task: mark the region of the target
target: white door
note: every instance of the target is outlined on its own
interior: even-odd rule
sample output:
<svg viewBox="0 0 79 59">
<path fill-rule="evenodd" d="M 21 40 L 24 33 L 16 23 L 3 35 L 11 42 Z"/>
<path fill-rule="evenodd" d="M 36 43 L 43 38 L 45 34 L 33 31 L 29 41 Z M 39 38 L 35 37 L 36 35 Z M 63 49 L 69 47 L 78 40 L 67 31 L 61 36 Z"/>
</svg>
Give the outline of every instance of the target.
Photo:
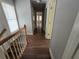
<svg viewBox="0 0 79 59">
<path fill-rule="evenodd" d="M 73 58 L 74 59 L 79 59 L 79 48 L 78 48 Z"/>
<path fill-rule="evenodd" d="M 79 59 L 79 11 L 76 18 L 76 19 L 71 32 L 68 42 L 63 55 L 62 59 Z"/>
</svg>

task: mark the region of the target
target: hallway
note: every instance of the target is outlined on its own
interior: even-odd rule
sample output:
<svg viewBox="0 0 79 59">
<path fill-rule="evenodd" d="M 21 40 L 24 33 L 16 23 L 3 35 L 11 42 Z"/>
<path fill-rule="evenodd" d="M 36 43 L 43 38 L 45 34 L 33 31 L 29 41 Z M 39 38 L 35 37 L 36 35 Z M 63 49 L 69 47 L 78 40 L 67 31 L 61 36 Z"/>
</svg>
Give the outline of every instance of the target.
<svg viewBox="0 0 79 59">
<path fill-rule="evenodd" d="M 39 33 L 41 34 L 36 34 L 32 36 L 30 35 L 27 36 L 28 44 L 25 51 L 24 52 L 24 56 L 23 54 L 22 59 L 52 59 L 50 58 L 49 49 L 49 40 L 46 40 L 43 35 L 44 34 Z"/>
<path fill-rule="evenodd" d="M 79 59 L 79 0 L 0 0 L 0 59 Z"/>
</svg>

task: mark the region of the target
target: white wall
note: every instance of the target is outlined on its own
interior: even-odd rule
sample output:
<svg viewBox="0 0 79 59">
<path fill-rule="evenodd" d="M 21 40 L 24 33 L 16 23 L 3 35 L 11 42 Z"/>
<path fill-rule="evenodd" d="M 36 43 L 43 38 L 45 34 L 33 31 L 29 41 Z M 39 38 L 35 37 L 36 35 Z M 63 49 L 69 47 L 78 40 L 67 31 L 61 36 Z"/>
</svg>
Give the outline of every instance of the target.
<svg viewBox="0 0 79 59">
<path fill-rule="evenodd" d="M 14 31 L 18 30 L 18 25 L 16 15 L 13 2 L 12 0 L 3 0 L 3 2 L 1 4 L 5 14 L 6 18 L 7 21 L 9 26 L 10 32 L 16 32 Z M 15 28 L 14 29 L 14 27 L 15 27 Z"/>
<path fill-rule="evenodd" d="M 6 16 L 4 12 L 1 4 L 2 2 L 10 5 L 14 7 L 13 4 L 12 0 L 2 0 L 0 3 L 0 31 L 5 28 L 7 29 L 7 32 L 2 36 L 7 36 L 11 34 L 10 31 L 9 27 Z M 4 45 L 7 50 L 9 47 L 8 43 L 6 42 Z"/>
<path fill-rule="evenodd" d="M 20 25 L 20 27 L 23 27 L 24 24 L 27 25 L 27 34 L 33 34 L 32 27 L 32 20 L 31 9 L 30 0 L 15 0 L 15 3 L 18 17 Z"/>
<path fill-rule="evenodd" d="M 6 33 L 2 36 L 6 36 L 10 35 L 10 31 L 9 28 L 8 23 L 5 16 L 1 3 L 0 1 L 0 33 L 5 27 L 7 29 Z M 6 42 L 5 46 L 7 50 L 8 48 L 9 47 L 7 43 Z M 4 2 L 4 1 L 5 0 L 1 1 Z"/>
<path fill-rule="evenodd" d="M 55 19 L 53 33 L 51 42 L 50 47 L 54 56 L 55 59 L 61 59 L 63 53 L 66 45 L 67 43 L 67 41 L 69 37 L 72 27 L 76 17 L 78 11 L 79 5 L 79 1 L 77 0 L 57 0 L 57 5 Z"/>
<path fill-rule="evenodd" d="M 0 4 L 0 33 L 5 27 L 7 29 L 6 33 L 3 35 L 6 36 L 10 34 L 10 32 L 9 27 L 5 16 L 1 5 L 1 1 Z"/>
</svg>

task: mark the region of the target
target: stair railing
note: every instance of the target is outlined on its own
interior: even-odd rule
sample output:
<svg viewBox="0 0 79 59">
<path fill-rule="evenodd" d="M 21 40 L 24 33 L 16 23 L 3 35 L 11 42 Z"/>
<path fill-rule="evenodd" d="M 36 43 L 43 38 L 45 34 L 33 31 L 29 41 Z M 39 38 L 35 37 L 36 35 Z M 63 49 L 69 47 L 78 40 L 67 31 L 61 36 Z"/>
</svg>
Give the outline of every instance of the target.
<svg viewBox="0 0 79 59">
<path fill-rule="evenodd" d="M 8 30 L 4 28 L 0 33 L 0 38 L 4 35 L 2 34 L 6 34 L 4 33 Z"/>
<path fill-rule="evenodd" d="M 0 59 L 20 59 L 22 56 L 27 44 L 26 37 L 26 27 L 25 24 L 23 28 L 19 28 L 21 29 L 17 31 L 16 32 L 11 34 L 12 35 L 6 36 L 8 37 L 1 38 L 0 43 Z"/>
</svg>

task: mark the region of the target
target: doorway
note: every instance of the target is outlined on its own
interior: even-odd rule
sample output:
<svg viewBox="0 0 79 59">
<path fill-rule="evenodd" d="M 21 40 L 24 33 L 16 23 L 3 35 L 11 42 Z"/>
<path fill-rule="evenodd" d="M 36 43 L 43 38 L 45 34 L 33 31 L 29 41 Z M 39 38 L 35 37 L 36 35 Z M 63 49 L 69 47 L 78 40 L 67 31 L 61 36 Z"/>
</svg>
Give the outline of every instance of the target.
<svg viewBox="0 0 79 59">
<path fill-rule="evenodd" d="M 41 33 L 42 31 L 42 19 L 43 15 L 42 17 L 42 12 L 36 12 L 36 29 L 37 33 Z"/>
<path fill-rule="evenodd" d="M 45 31 L 46 23 L 46 11 L 45 13 L 46 9 L 46 3 L 44 3 L 38 2 L 40 3 L 33 1 L 31 1 L 32 11 L 32 21 L 33 33 L 34 35 L 40 33 L 38 34 L 42 34 L 45 35 Z"/>
</svg>

